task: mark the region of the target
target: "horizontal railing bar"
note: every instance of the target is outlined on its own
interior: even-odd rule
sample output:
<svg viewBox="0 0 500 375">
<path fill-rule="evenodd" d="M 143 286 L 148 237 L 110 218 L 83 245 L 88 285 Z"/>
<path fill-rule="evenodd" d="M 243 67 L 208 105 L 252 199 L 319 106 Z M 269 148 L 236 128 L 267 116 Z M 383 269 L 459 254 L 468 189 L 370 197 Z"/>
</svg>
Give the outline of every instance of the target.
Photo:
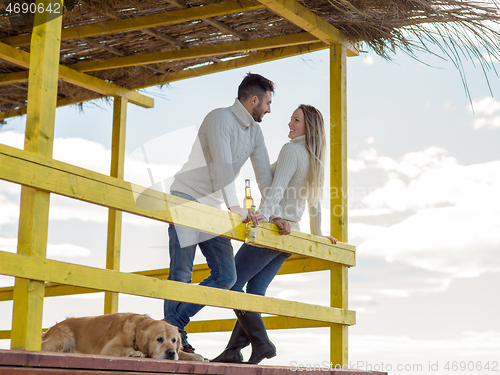
<svg viewBox="0 0 500 375">
<path fill-rule="evenodd" d="M 153 219 L 237 240 L 244 241 L 245 225 L 241 223 L 241 216 L 167 194 L 55 160 L 4 145 L 0 145 L 0 179 L 36 188 L 72 198 Z M 257 245 L 349 266 L 355 266 L 355 247 L 341 242 L 333 246 L 328 239 L 296 231 L 286 236 L 280 236 L 275 225 L 264 223 L 257 227 Z"/>
<path fill-rule="evenodd" d="M 330 269 L 329 262 L 319 260 L 296 255 L 292 255 L 283 265 L 279 271 L 278 275 L 292 274 L 309 272 L 313 272 Z M 51 297 L 101 292 L 102 291 L 87 288 L 77 287 L 53 283 L 45 283 L 45 297 Z M 198 283 L 210 275 L 210 270 L 207 264 L 199 264 L 194 266 L 192 277 L 192 283 Z M 130 273 L 134 274 L 158 278 L 163 279 L 167 279 L 169 271 L 168 267 L 161 269 L 132 272 Z M 7 301 L 13 299 L 13 287 L 4 287 L 0 289 L 0 301 Z"/>
<path fill-rule="evenodd" d="M 278 316 L 268 316 L 262 317 L 268 330 L 308 328 L 330 327 L 330 324 L 322 322 L 302 319 Z M 227 332 L 232 330 L 237 319 L 222 319 L 220 320 L 213 320 L 191 321 L 185 328 L 188 333 L 197 333 L 220 332 Z"/>
<path fill-rule="evenodd" d="M 262 312 L 267 314 L 349 325 L 355 324 L 355 312 L 347 310 L 273 298 L 183 283 L 144 276 L 118 272 L 113 270 L 102 269 L 62 262 L 33 256 L 28 256 L 0 251 L 0 274 L 34 280 L 55 282 L 62 284 L 113 292 L 161 299 L 165 299 L 212 306 Z"/>
<path fill-rule="evenodd" d="M 308 328 L 313 328 L 330 327 L 330 324 L 322 322 L 307 320 L 303 319 L 275 316 L 267 316 L 263 318 L 267 330 L 289 329 Z M 189 333 L 201 333 L 224 332 L 231 332 L 236 321 L 236 319 L 222 319 L 220 320 L 213 320 L 191 321 L 186 327 L 186 331 Z M 11 330 L 0 330 L 0 340 L 5 339 L 10 339 Z M 49 329 L 45 328 L 41 330 L 44 332 Z"/>
</svg>

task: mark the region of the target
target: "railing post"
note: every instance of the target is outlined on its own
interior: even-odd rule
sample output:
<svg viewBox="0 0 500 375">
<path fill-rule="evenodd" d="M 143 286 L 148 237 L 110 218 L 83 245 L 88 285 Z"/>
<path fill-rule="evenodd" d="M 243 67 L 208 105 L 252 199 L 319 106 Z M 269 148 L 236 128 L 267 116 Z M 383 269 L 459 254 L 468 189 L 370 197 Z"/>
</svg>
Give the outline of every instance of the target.
<svg viewBox="0 0 500 375">
<path fill-rule="evenodd" d="M 331 235 L 343 242 L 348 242 L 347 231 L 347 102 L 347 58 L 346 47 L 339 45 L 332 45 L 330 51 L 330 174 Z M 348 310 L 348 267 L 343 265 L 333 265 L 330 269 L 331 299 L 331 306 Z M 346 325 L 332 324 L 330 330 L 330 359 L 333 365 L 345 366 L 348 362 L 348 334 Z"/>
<path fill-rule="evenodd" d="M 125 145 L 126 123 L 127 106 L 128 100 L 122 97 L 114 97 L 113 125 L 112 136 L 111 159 L 111 167 L 110 176 L 122 179 L 124 178 L 124 165 Z M 109 209 L 108 214 L 108 227 L 107 246 L 106 269 L 119 270 L 120 266 L 121 239 L 122 227 L 122 212 L 114 209 Z M 105 292 L 104 314 L 109 314 L 118 312 L 118 293 L 109 292 Z"/>
<path fill-rule="evenodd" d="M 55 17 L 51 14 L 36 12 L 31 42 L 27 116 L 24 150 L 45 156 L 52 157 L 56 103 L 57 97 L 62 15 Z M 41 340 L 44 288 L 44 282 L 25 279 L 16 278 L 13 294 L 13 313 L 11 343 L 11 349 L 40 350 L 41 346 Z M 30 187 L 23 186 L 21 192 L 21 199 L 17 254 L 41 257 L 46 257 L 50 193 Z M 59 2 L 62 10 L 62 0 L 38 0 L 37 9 L 41 3 L 45 10 L 50 3 Z"/>
</svg>

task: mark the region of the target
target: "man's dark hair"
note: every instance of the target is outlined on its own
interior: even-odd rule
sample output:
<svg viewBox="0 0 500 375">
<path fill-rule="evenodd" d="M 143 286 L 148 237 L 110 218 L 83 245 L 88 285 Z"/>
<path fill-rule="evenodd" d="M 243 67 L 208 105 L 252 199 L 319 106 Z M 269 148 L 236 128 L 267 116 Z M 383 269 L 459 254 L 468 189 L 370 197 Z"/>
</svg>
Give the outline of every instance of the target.
<svg viewBox="0 0 500 375">
<path fill-rule="evenodd" d="M 240 85 L 238 89 L 238 100 L 243 101 L 247 100 L 253 96 L 257 96 L 260 101 L 263 100 L 264 94 L 268 91 L 274 93 L 274 83 L 266 78 L 258 74 L 254 74 L 249 72 L 243 80 Z"/>
</svg>

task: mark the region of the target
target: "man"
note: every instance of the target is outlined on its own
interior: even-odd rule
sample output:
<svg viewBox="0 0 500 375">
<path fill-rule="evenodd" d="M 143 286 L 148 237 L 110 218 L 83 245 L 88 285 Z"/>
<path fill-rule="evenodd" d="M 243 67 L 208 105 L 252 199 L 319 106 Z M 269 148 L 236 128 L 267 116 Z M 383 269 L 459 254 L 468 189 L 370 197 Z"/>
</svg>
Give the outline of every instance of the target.
<svg viewBox="0 0 500 375">
<path fill-rule="evenodd" d="M 187 162 L 177 174 L 171 187 L 171 194 L 218 208 L 224 203 L 231 212 L 240 215 L 244 222 L 252 220 L 257 224 L 266 220 L 262 215 L 251 210 L 240 207 L 236 193 L 234 181 L 244 163 L 250 156 L 259 188 L 264 197 L 264 190 L 271 186 L 272 178 L 268 154 L 259 124 L 265 114 L 270 113 L 274 86 L 273 82 L 257 74 L 248 73 L 238 88 L 238 96 L 232 107 L 215 109 L 206 116 L 201 126 Z M 168 279 L 190 283 L 197 244 L 206 258 L 211 274 L 199 284 L 224 289 L 230 289 L 236 281 L 236 272 L 232 245 L 229 239 L 215 236 L 180 227 L 169 225 L 169 238 L 170 268 Z M 165 321 L 178 327 L 182 337 L 183 351 L 194 352 L 194 348 L 188 343 L 184 328 L 190 318 L 205 306 L 166 300 L 164 306 Z"/>
</svg>

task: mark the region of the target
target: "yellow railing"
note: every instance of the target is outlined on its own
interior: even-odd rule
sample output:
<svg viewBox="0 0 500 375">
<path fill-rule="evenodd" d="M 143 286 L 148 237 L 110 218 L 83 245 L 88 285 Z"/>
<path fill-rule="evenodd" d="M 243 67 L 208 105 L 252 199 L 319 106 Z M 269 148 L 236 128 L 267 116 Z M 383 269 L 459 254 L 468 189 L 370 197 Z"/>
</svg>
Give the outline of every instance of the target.
<svg viewBox="0 0 500 375">
<path fill-rule="evenodd" d="M 156 298 L 177 300 L 187 302 L 222 307 L 256 311 L 279 316 L 265 318 L 269 329 L 308 327 L 328 327 L 332 325 L 351 325 L 355 323 L 355 313 L 351 311 L 290 301 L 167 281 L 168 269 L 127 273 L 72 264 L 47 259 L 43 257 L 0 252 L 0 274 L 26 279 L 45 282 L 45 297 L 104 291 Z M 54 193 L 117 210 L 134 214 L 168 223 L 174 223 L 209 233 L 222 233 L 226 237 L 242 241 L 244 237 L 244 224 L 240 223 L 237 215 L 142 187 L 122 180 L 4 145 L 0 145 L 0 179 L 23 185 L 48 193 Z M 281 250 L 295 254 L 283 267 L 279 274 L 297 273 L 331 269 L 335 264 L 355 266 L 355 251 L 353 246 L 342 243 L 331 245 L 328 240 L 300 232 L 293 232 L 288 236 L 280 236 L 273 224 L 263 224 L 258 227 L 258 245 Z M 232 329 L 233 320 L 193 321 L 187 329 L 191 332 L 212 332 Z M 196 265 L 193 275 L 193 283 L 201 281 L 209 272 L 207 265 Z M 0 301 L 15 299 L 12 288 L 0 288 Z M 10 331 L 0 332 L 0 338 L 10 338 Z"/>
<path fill-rule="evenodd" d="M 347 269 L 355 265 L 355 248 L 345 243 L 332 245 L 327 239 L 297 232 L 281 237 L 273 224 L 262 224 L 257 228 L 258 245 L 295 254 L 284 264 L 280 273 L 298 273 L 322 270 L 330 271 L 330 307 L 246 294 L 165 280 L 168 270 L 158 270 L 129 273 L 119 272 L 121 228 L 121 213 L 126 212 L 166 223 L 170 223 L 243 241 L 245 228 L 236 215 L 123 181 L 126 113 L 127 102 L 152 108 L 154 100 L 136 92 L 117 87 L 96 78 L 60 65 L 61 17 L 49 20 L 46 14 L 36 13 L 29 54 L 0 42 L 0 58 L 29 70 L 27 118 L 24 151 L 0 144 L 0 179 L 22 185 L 17 254 L 0 251 L 0 274 L 16 277 L 14 288 L 0 288 L 0 301 L 13 300 L 12 331 L 0 331 L 0 339 L 10 338 L 12 349 L 41 350 L 43 297 L 105 291 L 105 313 L 118 311 L 118 293 L 268 313 L 274 316 L 265 318 L 268 329 L 311 327 L 330 327 L 330 362 L 342 365 L 347 364 L 347 327 L 355 323 L 355 313 L 347 308 Z M 114 98 L 111 172 L 107 176 L 52 159 L 55 111 L 57 104 L 57 86 L 58 78 Z M 96 268 L 46 259 L 49 208 L 51 194 L 57 194 L 109 208 L 106 269 Z M 347 207 L 346 75 L 346 46 L 330 44 L 327 40 L 331 53 L 330 94 L 331 98 L 330 119 L 330 186 L 342 192 L 331 196 L 331 234 L 342 241 L 347 242 Z M 230 330 L 234 320 L 215 320 L 190 323 L 187 328 L 190 332 L 209 332 Z M 194 282 L 199 281 L 209 272 L 205 264 L 195 266 Z M 36 0 L 44 4 L 56 1 L 62 4 L 62 0 Z M 8 115 L 2 111 L 0 119 Z"/>
</svg>

